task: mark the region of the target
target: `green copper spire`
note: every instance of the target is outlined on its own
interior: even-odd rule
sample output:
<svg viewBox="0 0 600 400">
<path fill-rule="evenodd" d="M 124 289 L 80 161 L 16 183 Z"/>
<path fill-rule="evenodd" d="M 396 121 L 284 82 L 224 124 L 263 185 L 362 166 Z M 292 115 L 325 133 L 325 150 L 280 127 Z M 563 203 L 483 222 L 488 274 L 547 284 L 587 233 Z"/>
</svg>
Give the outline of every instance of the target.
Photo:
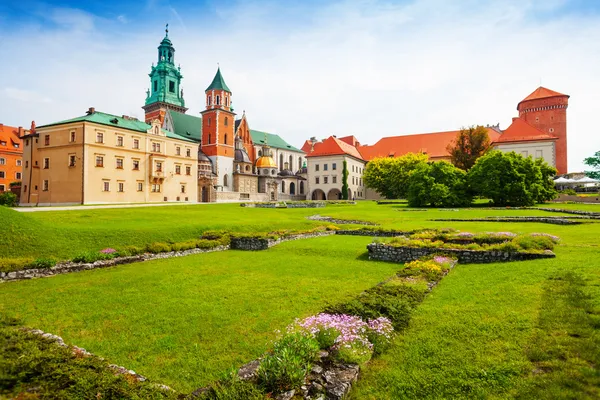
<svg viewBox="0 0 600 400">
<path fill-rule="evenodd" d="M 230 93 L 231 93 L 222 76 L 220 71 L 220 67 L 219 66 L 216 74 L 212 82 L 208 88 L 207 87 L 206 91 L 213 90 L 224 90 Z"/>
<path fill-rule="evenodd" d="M 149 76 L 151 79 L 151 88 L 147 93 L 145 104 L 148 105 L 157 102 L 163 102 L 175 105 L 181 107 L 185 107 L 185 103 L 183 97 L 183 91 L 180 86 L 183 77 L 180 71 L 180 67 L 175 67 L 174 60 L 175 49 L 168 35 L 168 23 L 165 30 L 165 36 L 158 47 L 158 61 L 155 67 L 153 64 Z"/>
</svg>

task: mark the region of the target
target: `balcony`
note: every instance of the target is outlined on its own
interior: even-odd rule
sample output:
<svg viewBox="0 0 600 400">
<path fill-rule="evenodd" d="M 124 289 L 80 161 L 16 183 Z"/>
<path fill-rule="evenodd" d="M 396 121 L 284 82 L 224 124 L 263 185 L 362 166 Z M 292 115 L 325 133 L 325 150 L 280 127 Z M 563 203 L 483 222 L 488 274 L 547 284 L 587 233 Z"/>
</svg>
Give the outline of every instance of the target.
<svg viewBox="0 0 600 400">
<path fill-rule="evenodd" d="M 153 183 L 162 183 L 165 177 L 165 173 L 161 170 L 151 170 L 150 173 L 150 178 Z"/>
</svg>

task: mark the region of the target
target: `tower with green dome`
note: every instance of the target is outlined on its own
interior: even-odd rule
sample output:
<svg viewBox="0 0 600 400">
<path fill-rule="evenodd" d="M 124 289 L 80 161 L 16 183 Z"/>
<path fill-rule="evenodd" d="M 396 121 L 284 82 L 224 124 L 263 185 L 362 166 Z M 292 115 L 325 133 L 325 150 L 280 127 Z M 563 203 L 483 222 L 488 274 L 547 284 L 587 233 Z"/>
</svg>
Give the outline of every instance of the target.
<svg viewBox="0 0 600 400">
<path fill-rule="evenodd" d="M 174 61 L 175 49 L 168 35 L 168 23 L 165 30 L 165 36 L 158 48 L 158 60 L 156 65 L 152 64 L 150 75 L 150 89 L 147 90 L 145 104 L 142 108 L 145 110 L 145 120 L 147 124 L 156 119 L 159 119 L 162 125 L 164 120 L 167 110 L 173 110 L 184 114 L 187 110 L 183 96 L 183 91 L 181 84 L 182 75 L 180 66 L 176 67 Z"/>
</svg>

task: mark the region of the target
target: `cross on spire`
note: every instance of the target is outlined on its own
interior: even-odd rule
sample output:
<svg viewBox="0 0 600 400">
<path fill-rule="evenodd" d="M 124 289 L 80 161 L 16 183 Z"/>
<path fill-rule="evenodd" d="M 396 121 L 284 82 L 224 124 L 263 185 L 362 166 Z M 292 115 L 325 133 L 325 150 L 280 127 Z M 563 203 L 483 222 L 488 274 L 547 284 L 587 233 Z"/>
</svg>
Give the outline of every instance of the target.
<svg viewBox="0 0 600 400">
<path fill-rule="evenodd" d="M 167 36 L 168 36 L 168 25 L 169 25 L 167 22 L 165 31 Z"/>
</svg>

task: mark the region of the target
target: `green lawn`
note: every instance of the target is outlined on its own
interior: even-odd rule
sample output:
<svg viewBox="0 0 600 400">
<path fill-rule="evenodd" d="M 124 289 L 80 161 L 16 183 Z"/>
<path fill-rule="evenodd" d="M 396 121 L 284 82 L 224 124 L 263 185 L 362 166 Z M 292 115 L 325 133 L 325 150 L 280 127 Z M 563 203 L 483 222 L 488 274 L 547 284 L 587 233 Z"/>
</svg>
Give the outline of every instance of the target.
<svg viewBox="0 0 600 400">
<path fill-rule="evenodd" d="M 0 238 L 0 258 L 14 255 L 69 257 L 79 252 L 129 244 L 145 244 L 152 241 L 189 239 L 208 229 L 260 231 L 321 225 L 304 218 L 314 214 L 376 222 L 387 228 L 453 227 L 465 231 L 547 232 L 562 237 L 555 259 L 515 263 L 457 266 L 419 307 L 409 328 L 397 337 L 390 351 L 366 367 L 352 397 L 356 399 L 481 398 L 597 398 L 599 351 L 600 279 L 600 223 L 566 226 L 533 223 L 441 222 L 427 221 L 434 218 L 476 218 L 488 216 L 561 215 L 535 210 L 491 210 L 487 209 L 408 211 L 405 205 L 380 205 L 364 201 L 356 206 L 332 206 L 322 209 L 246 209 L 233 204 L 223 205 L 97 210 L 21 214 L 0 208 L 6 231 Z M 206 384 L 229 368 L 238 366 L 262 353 L 276 334 L 293 320 L 321 310 L 324 305 L 358 293 L 393 274 L 400 266 L 365 260 L 367 237 L 337 236 L 284 243 L 265 252 L 220 252 L 109 268 L 28 281 L 2 284 L 0 292 L 0 312 L 21 318 L 27 325 L 61 335 L 69 343 L 77 344 L 114 362 L 185 392 Z M 552 204 L 548 207 L 600 210 L 600 206 Z"/>
</svg>

